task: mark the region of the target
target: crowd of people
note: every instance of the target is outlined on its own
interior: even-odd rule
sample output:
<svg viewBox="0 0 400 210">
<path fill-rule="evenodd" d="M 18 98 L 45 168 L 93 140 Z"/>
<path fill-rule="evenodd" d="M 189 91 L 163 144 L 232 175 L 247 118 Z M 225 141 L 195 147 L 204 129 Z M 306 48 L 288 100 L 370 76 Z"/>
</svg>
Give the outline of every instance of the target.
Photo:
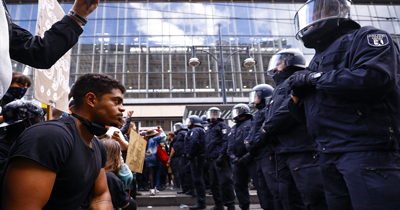
<svg viewBox="0 0 400 210">
<path fill-rule="evenodd" d="M 248 182 L 252 180 L 262 209 L 365 210 L 399 210 L 400 200 L 396 198 L 400 191 L 400 159 L 399 150 L 400 128 L 400 87 L 399 48 L 387 32 L 370 26 L 362 27 L 350 18 L 350 0 L 308 0 L 295 15 L 296 37 L 303 42 L 305 47 L 315 49 L 315 55 L 307 67 L 305 56 L 297 49 L 286 49 L 278 52 L 270 59 L 267 73 L 274 78 L 276 88 L 266 84 L 255 85 L 249 95 L 249 104 L 236 104 L 230 112 L 235 125 L 230 128 L 225 122 L 218 107 L 210 107 L 205 116 L 190 115 L 184 122 L 174 124 L 174 131 L 166 134 L 160 126 L 140 134 L 147 141 L 143 173 L 133 173 L 124 162 L 130 139 L 129 133 L 136 129 L 131 119 L 133 111 L 129 111 L 124 119 L 123 95 L 126 90 L 122 83 L 109 75 L 94 73 L 86 74 L 78 78 L 70 92 L 69 114 L 61 112 L 51 120 L 45 120 L 46 110 L 31 101 L 20 100 L 31 85 L 29 77 L 17 72 L 11 73 L 11 58 L 38 68 L 48 68 L 76 43 L 89 14 L 97 8 L 98 1 L 76 0 L 69 15 L 53 25 L 43 38 L 35 36 L 11 22 L 4 0 L 0 13 L 0 28 L 0 37 L 3 42 L 0 46 L 0 95 L 1 101 L 0 132 L 0 207 L 5 210 L 22 209 L 136 209 L 137 188 L 148 188 L 152 196 L 167 186 L 182 189 L 176 193 L 196 196 L 197 202 L 189 209 L 206 209 L 206 193 L 208 188 L 215 204 L 211 210 L 235 209 L 236 197 L 241 209 L 250 209 Z M 257 111 L 252 115 L 251 106 Z"/>
</svg>

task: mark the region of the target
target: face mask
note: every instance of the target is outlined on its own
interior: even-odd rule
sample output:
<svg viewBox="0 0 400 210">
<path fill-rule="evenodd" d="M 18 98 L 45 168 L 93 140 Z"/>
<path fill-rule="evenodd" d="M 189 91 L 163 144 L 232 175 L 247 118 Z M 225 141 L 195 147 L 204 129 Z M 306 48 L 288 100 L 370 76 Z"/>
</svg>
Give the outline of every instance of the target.
<svg viewBox="0 0 400 210">
<path fill-rule="evenodd" d="M 84 124 L 92 135 L 100 136 L 104 134 L 108 131 L 106 127 L 105 129 L 105 126 L 100 125 L 93 122 L 89 120 L 77 115 L 74 113 L 72 113 L 72 116 L 76 117 L 82 124 Z"/>
<path fill-rule="evenodd" d="M 210 119 L 210 123 L 213 124 L 217 123 L 218 120 L 216 119 Z"/>
<path fill-rule="evenodd" d="M 12 96 L 16 99 L 21 99 L 25 94 L 27 90 L 27 88 L 17 87 L 12 87 L 8 89 L 7 93 Z"/>
<path fill-rule="evenodd" d="M 263 101 L 260 103 L 256 104 L 256 108 L 259 109 L 261 109 L 265 107 L 265 102 Z"/>
</svg>

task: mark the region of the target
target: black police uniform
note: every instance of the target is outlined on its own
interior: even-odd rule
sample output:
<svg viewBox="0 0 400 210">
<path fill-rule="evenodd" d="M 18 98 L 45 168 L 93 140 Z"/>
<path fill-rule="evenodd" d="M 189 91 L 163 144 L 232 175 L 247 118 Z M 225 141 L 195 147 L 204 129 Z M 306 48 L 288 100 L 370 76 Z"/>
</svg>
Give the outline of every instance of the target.
<svg viewBox="0 0 400 210">
<path fill-rule="evenodd" d="M 335 32 L 335 36 L 319 45 L 316 49 L 316 53 L 309 66 L 310 70 L 325 73 L 316 83 L 316 88 L 296 104 L 292 102 L 290 106 L 291 113 L 299 115 L 297 118 L 306 120 L 308 131 L 316 141 L 320 152 L 320 167 L 323 178 L 327 201 L 329 209 L 399 209 L 400 203 L 398 196 L 400 192 L 400 160 L 398 151 L 399 147 L 398 142 L 400 138 L 400 119 L 399 115 L 400 105 L 400 82 L 399 53 L 398 49 L 387 32 L 370 26 L 360 28 L 358 24 L 352 21 L 347 21 L 339 26 Z"/>
<path fill-rule="evenodd" d="M 184 146 L 185 136 L 188 131 L 187 129 L 184 128 L 180 129 L 176 132 L 176 135 L 173 140 L 174 155 L 172 159 L 171 160 L 171 164 L 173 164 L 172 168 L 176 168 L 178 172 L 179 181 L 179 185 L 177 185 L 181 187 L 183 192 L 186 192 L 188 189 L 185 188 L 185 180 L 186 182 L 184 171 L 185 166 L 187 162 L 186 159 L 186 154 L 184 148 Z"/>
<path fill-rule="evenodd" d="M 201 127 L 194 127 L 189 130 L 186 136 L 185 142 L 186 154 L 189 160 L 192 179 L 196 190 L 197 199 L 197 203 L 201 204 L 205 204 L 206 200 L 205 195 L 205 186 L 203 178 L 203 171 L 205 155 L 205 130 Z"/>
<path fill-rule="evenodd" d="M 207 159 L 205 158 L 203 170 L 203 177 L 206 188 L 206 191 L 207 189 L 209 193 L 210 191 L 209 192 L 210 189 L 210 185 L 209 172 L 208 174 L 209 169 L 209 165 Z M 203 127 L 205 131 L 206 132 L 207 132 L 209 124 L 208 121 L 202 121 L 201 124 Z"/>
<path fill-rule="evenodd" d="M 219 120 L 214 123 L 210 123 L 210 124 L 206 133 L 206 157 L 209 164 L 210 186 L 214 201 L 216 206 L 222 206 L 224 205 L 230 207 L 234 205 L 235 199 L 232 176 L 231 173 L 231 167 L 229 159 L 226 154 L 228 143 L 228 135 L 230 131 L 230 127 L 225 124 L 222 120 Z M 220 157 L 221 165 L 217 167 L 217 158 Z"/>
<path fill-rule="evenodd" d="M 283 209 L 282 202 L 279 196 L 279 183 L 276 174 L 276 167 L 274 155 L 264 142 L 260 140 L 260 131 L 265 120 L 265 115 L 267 108 L 264 104 L 264 107 L 257 107 L 258 111 L 254 113 L 249 134 L 245 140 L 245 142 L 249 142 L 254 148 L 251 153 L 254 157 L 257 167 L 257 174 L 260 188 L 265 189 L 264 194 L 261 198 L 265 200 L 259 204 L 263 204 L 266 206 L 260 206 L 264 209 L 272 210 L 273 209 L 278 210 Z"/>
<path fill-rule="evenodd" d="M 244 140 L 248 135 L 251 127 L 251 119 L 243 119 L 245 120 L 240 120 L 233 126 L 229 135 L 228 149 L 227 153 L 229 157 L 239 159 L 239 163 L 233 164 L 233 181 L 235 190 L 239 203 L 239 207 L 242 209 L 249 209 L 250 203 L 250 199 L 248 187 L 248 180 L 251 178 L 255 187 L 256 187 L 261 207 L 266 207 L 265 199 L 262 197 L 266 195 L 265 191 L 266 189 L 259 186 L 259 182 L 257 174 L 257 166 L 252 156 L 248 152 L 243 144 Z"/>
<path fill-rule="evenodd" d="M 324 194 L 322 178 L 319 168 L 319 162 L 316 153 L 317 146 L 315 141 L 308 135 L 305 125 L 297 121 L 290 113 L 288 107 L 288 103 L 290 99 L 290 89 L 287 78 L 297 70 L 297 67 L 288 67 L 284 71 L 274 75 L 273 79 L 277 85 L 272 95 L 268 110 L 266 112 L 267 119 L 264 123 L 263 130 L 265 130 L 269 137 L 268 143 L 271 147 L 275 154 L 277 165 L 278 176 L 280 184 L 280 188 L 279 192 L 285 209 L 312 209 L 325 210 L 328 208 Z"/>
</svg>

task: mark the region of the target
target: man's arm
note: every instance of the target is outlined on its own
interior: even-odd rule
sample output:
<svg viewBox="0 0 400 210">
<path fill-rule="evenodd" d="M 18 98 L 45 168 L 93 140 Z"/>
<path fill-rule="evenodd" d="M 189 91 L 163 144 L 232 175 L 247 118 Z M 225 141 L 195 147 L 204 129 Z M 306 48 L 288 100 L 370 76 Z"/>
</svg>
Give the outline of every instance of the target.
<svg viewBox="0 0 400 210">
<path fill-rule="evenodd" d="M 112 206 L 111 196 L 108 189 L 107 180 L 104 167 L 102 168 L 95 182 L 95 186 L 91 196 L 90 206 L 89 210 L 101 210 L 105 209 L 109 210 L 113 210 L 113 204 Z"/>
<path fill-rule="evenodd" d="M 16 157 L 11 162 L 5 174 L 3 190 L 3 203 L 3 210 L 18 210 L 22 209 L 27 210 L 39 210 L 43 208 L 49 200 L 57 174 L 48 168 L 30 159 L 20 157 Z"/>
</svg>

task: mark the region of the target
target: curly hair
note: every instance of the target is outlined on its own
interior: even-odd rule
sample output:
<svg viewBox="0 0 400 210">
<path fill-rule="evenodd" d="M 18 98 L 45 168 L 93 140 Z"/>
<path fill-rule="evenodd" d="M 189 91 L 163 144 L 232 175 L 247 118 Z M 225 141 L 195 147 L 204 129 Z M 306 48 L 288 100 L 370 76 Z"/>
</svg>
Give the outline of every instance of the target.
<svg viewBox="0 0 400 210">
<path fill-rule="evenodd" d="M 119 175 L 119 171 L 122 166 L 121 155 L 121 149 L 119 145 L 115 140 L 109 139 L 102 139 L 103 144 L 105 147 L 107 151 L 107 160 L 105 168 L 106 173 L 107 172 L 112 172 L 118 176 Z"/>
<path fill-rule="evenodd" d="M 123 95 L 126 91 L 126 90 L 122 83 L 109 75 L 97 73 L 88 73 L 78 78 L 78 79 L 71 90 L 75 103 L 75 107 L 78 108 L 81 106 L 84 101 L 85 96 L 90 92 L 96 95 L 96 96 L 100 101 L 104 94 L 111 93 L 113 89 L 120 89 Z"/>
</svg>

